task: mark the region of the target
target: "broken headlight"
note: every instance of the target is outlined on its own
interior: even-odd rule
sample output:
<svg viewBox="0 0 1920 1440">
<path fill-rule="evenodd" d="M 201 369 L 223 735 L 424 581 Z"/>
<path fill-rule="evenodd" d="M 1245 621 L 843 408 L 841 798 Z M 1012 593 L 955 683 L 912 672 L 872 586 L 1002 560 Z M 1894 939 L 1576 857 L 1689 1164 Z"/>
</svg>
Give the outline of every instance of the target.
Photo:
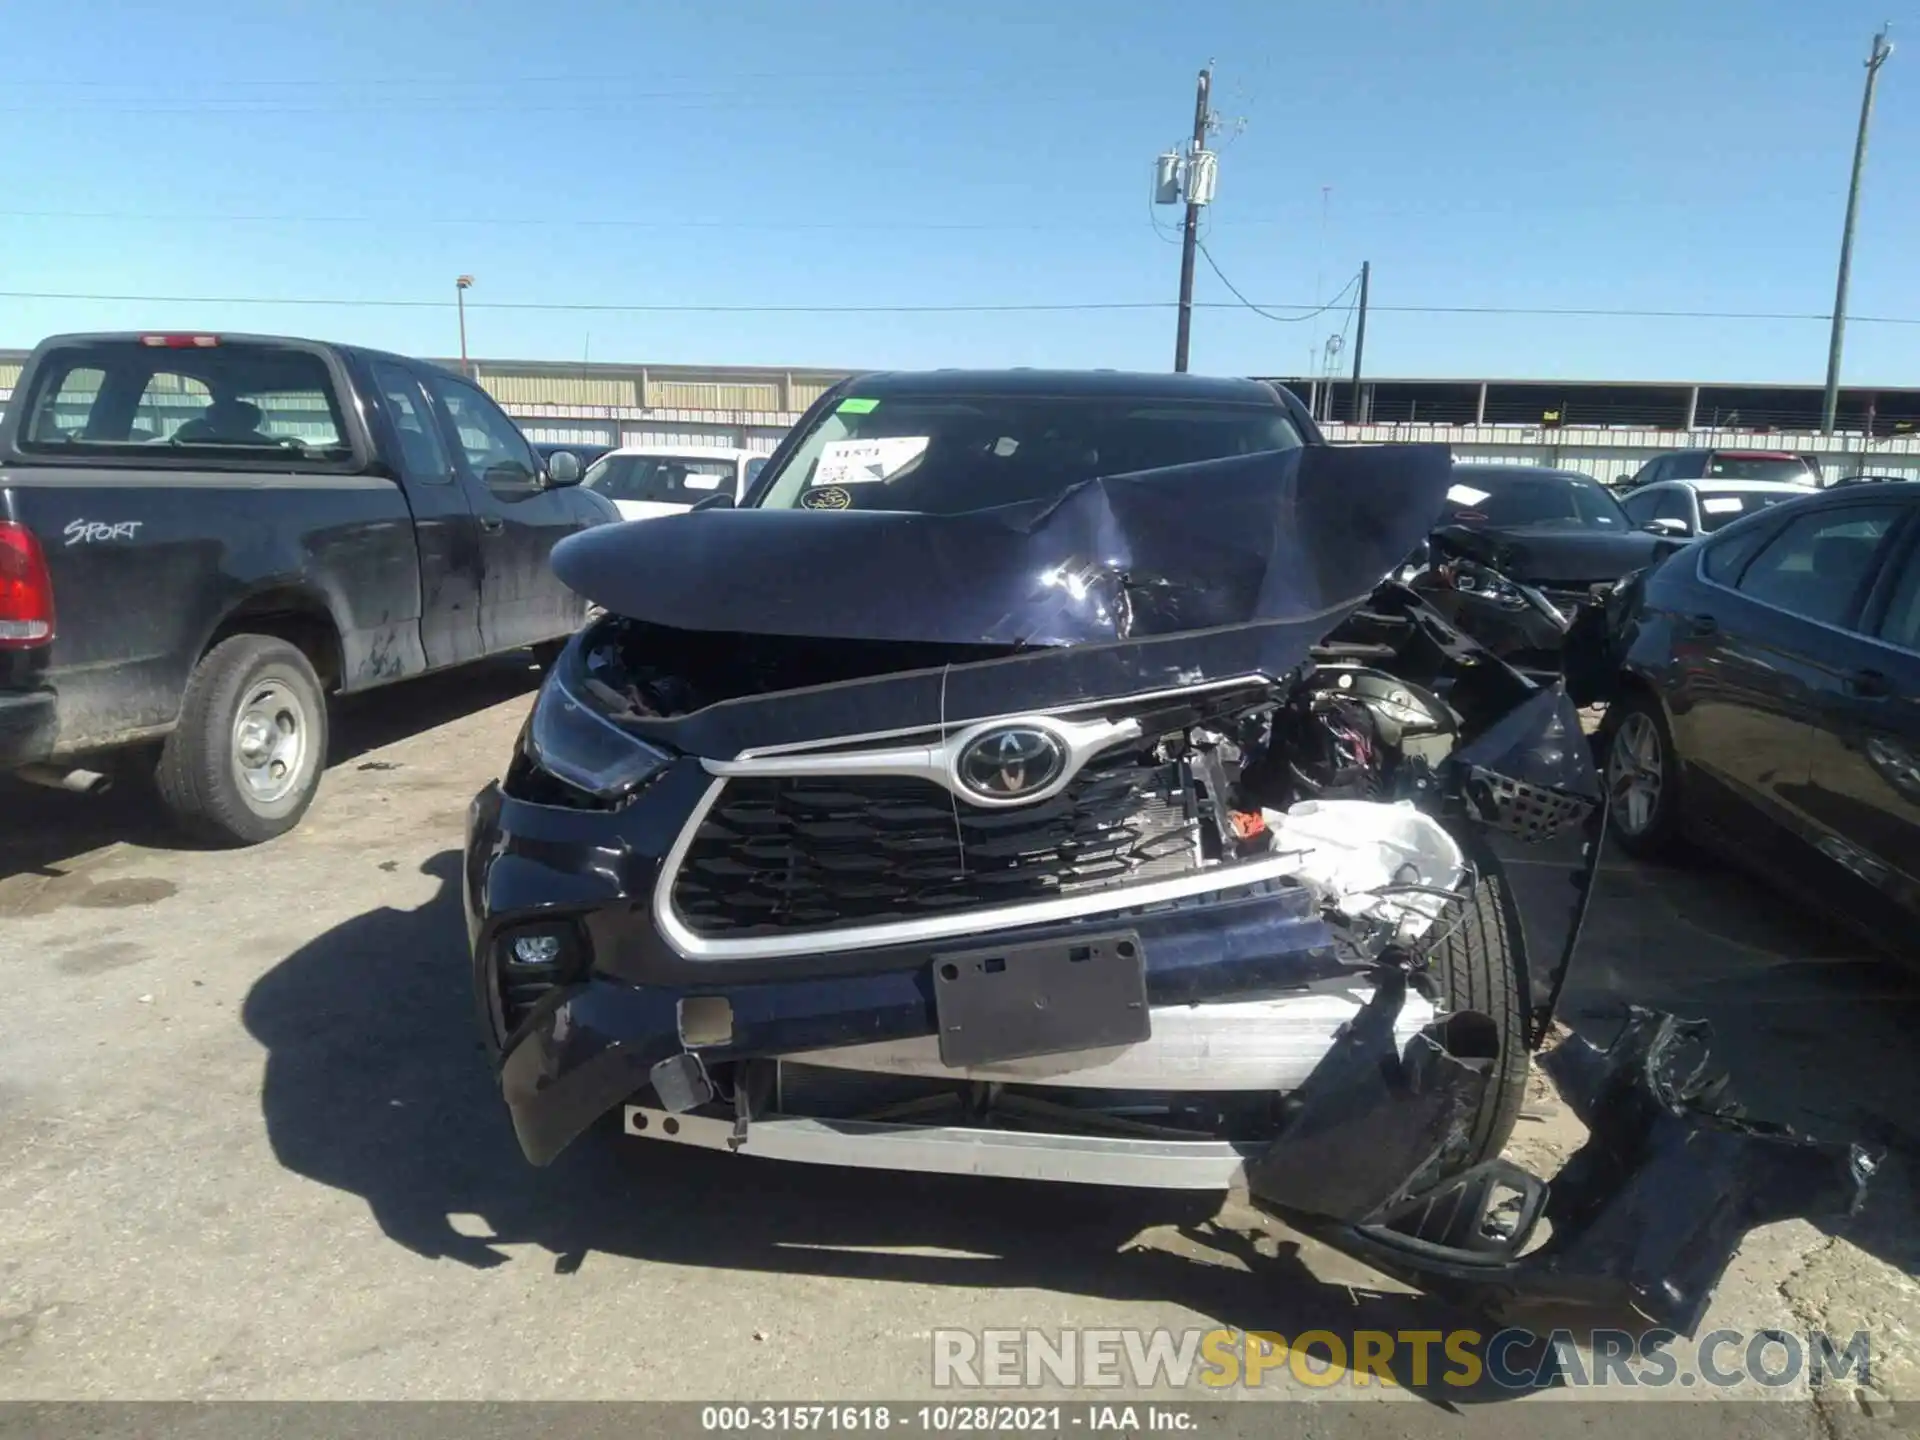
<svg viewBox="0 0 1920 1440">
<path fill-rule="evenodd" d="M 665 768 L 674 758 L 671 753 L 639 739 L 570 687 L 576 684 L 589 691 L 598 684 L 588 676 L 569 680 L 556 668 L 542 688 L 525 734 L 525 749 L 531 762 L 566 784 L 607 803 L 624 800 Z"/>
<path fill-rule="evenodd" d="M 1520 587 L 1495 571 L 1467 562 L 1453 562 L 1440 567 L 1436 573 L 1443 583 L 1460 593 L 1485 599 L 1506 608 L 1518 609 L 1528 607 L 1529 600 Z"/>
</svg>

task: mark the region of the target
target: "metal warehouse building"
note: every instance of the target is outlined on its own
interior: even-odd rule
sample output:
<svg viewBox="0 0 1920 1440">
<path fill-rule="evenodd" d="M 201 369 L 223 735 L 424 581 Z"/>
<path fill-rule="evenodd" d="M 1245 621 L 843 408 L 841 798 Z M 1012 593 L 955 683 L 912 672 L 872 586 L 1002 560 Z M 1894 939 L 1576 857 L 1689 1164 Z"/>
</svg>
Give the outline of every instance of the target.
<svg viewBox="0 0 1920 1440">
<path fill-rule="evenodd" d="M 1657 451 L 1699 446 L 1788 451 L 1818 456 L 1829 480 L 1860 472 L 1920 476 L 1920 387 L 1848 388 L 1841 393 L 1837 434 L 1819 435 L 1820 387 L 1707 383 L 1377 379 L 1362 383 L 1357 410 L 1347 382 L 1280 377 L 1321 416 L 1330 439 L 1355 442 L 1433 442 L 1451 444 L 1459 458 L 1559 465 L 1610 479 L 1629 474 Z M 815 398 L 851 371 L 830 369 L 477 360 L 471 370 L 534 440 L 566 443 L 714 445 L 768 452 Z M 26 352 L 0 352 L 0 402 L 8 400 Z"/>
</svg>

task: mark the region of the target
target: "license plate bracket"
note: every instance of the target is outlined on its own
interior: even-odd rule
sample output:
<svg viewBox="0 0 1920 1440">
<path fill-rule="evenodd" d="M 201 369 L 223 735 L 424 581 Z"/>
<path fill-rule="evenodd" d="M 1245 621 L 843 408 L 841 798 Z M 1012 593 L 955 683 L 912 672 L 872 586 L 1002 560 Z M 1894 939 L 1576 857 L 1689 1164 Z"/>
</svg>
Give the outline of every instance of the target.
<svg viewBox="0 0 1920 1440">
<path fill-rule="evenodd" d="M 1119 931 L 1011 946 L 971 948 L 935 954 L 932 967 L 940 1059 L 943 1064 L 955 1068 L 1143 1042 L 1151 1036 L 1151 1023 L 1146 996 L 1144 950 L 1135 931 Z"/>
</svg>

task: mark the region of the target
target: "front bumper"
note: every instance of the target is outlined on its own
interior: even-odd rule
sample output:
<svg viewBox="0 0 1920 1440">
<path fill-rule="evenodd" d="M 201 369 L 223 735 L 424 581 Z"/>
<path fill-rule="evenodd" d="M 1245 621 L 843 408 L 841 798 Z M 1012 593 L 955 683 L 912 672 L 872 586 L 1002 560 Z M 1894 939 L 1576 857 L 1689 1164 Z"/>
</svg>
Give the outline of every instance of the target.
<svg viewBox="0 0 1920 1440">
<path fill-rule="evenodd" d="M 773 1057 L 817 1061 L 836 1051 L 850 1068 L 898 1068 L 914 1063 L 913 1046 L 937 1034 L 931 967 L 952 941 L 763 962 L 691 961 L 655 953 L 648 916 L 648 828 L 637 816 L 623 846 L 610 842 L 607 814 L 583 815 L 519 802 L 490 785 L 473 803 L 463 880 L 479 1009 L 500 1053 L 503 1090 L 522 1148 L 534 1163 L 546 1164 L 595 1120 L 647 1089 L 652 1066 L 683 1052 L 682 1002 L 724 999 L 730 1016 L 727 1040 L 698 1048 L 705 1064 Z M 998 932 L 997 943 L 1050 942 L 1121 924 L 1137 935 L 1146 958 L 1146 1003 L 1155 1010 L 1289 994 L 1322 996 L 1294 1053 L 1309 1067 L 1343 1017 L 1359 1007 L 1350 989 L 1367 985 L 1338 954 L 1333 935 L 1302 886 L 1265 885 L 1256 893 L 1226 892 L 1140 911 Z M 516 1021 L 502 1014 L 497 960 L 506 936 L 527 923 L 576 925 L 593 958 L 591 972 L 555 989 Z M 529 895 L 564 898 L 529 908 Z"/>
<path fill-rule="evenodd" d="M 1486 1103 L 1493 1068 L 1486 1017 L 1459 1010 L 1438 1018 L 1397 969 L 1357 975 L 1303 888 L 1219 895 L 1124 916 L 1147 955 L 1146 994 L 1166 1046 L 1154 1075 L 1127 1070 L 1125 1054 L 1047 1057 L 972 1076 L 981 1086 L 1126 1088 L 1146 1081 L 1177 1090 L 1181 1006 L 1193 1056 L 1225 1033 L 1210 1020 L 1252 1002 L 1297 1020 L 1293 1049 L 1271 1047 L 1251 1068 L 1207 1067 L 1194 1073 L 1286 1093 L 1287 1119 L 1277 1138 L 1253 1142 L 1047 1128 L 1044 1098 L 1024 1131 L 879 1118 L 827 1119 L 783 1112 L 778 1081 L 672 1110 L 650 1088 L 654 1065 L 695 1050 L 705 1065 L 738 1061 L 737 1077 L 792 1064 L 909 1076 L 926 1068 L 935 1021 L 930 952 L 906 948 L 791 960 L 735 978 L 737 962 L 675 963 L 622 942 L 624 921 L 644 923 L 661 845 L 638 805 L 622 819 L 526 805 L 489 786 L 474 802 L 464 879 L 482 1008 L 500 1051 L 502 1088 L 524 1153 L 543 1165 L 601 1116 L 618 1112 L 628 1135 L 801 1163 L 1190 1190 L 1246 1189 L 1254 1201 L 1347 1251 L 1423 1287 L 1477 1300 L 1583 1304 L 1690 1333 L 1746 1231 L 1781 1218 L 1846 1213 L 1858 1205 L 1874 1163 L 1858 1148 L 1817 1143 L 1741 1120 L 1687 1063 L 1695 1031 L 1666 1017 L 1637 1015 L 1607 1052 L 1570 1039 L 1542 1061 L 1592 1135 L 1587 1145 L 1548 1181 L 1495 1161 L 1461 1172 L 1461 1140 Z M 529 919 L 579 925 L 594 948 L 592 972 L 557 987 L 502 1033 L 489 960 L 504 934 Z M 725 999 L 730 1019 L 721 1044 L 691 1039 L 682 1002 Z M 1004 945 L 1072 936 L 1075 922 L 995 936 Z M 1533 1244 L 1542 1218 L 1552 1236 Z"/>
</svg>

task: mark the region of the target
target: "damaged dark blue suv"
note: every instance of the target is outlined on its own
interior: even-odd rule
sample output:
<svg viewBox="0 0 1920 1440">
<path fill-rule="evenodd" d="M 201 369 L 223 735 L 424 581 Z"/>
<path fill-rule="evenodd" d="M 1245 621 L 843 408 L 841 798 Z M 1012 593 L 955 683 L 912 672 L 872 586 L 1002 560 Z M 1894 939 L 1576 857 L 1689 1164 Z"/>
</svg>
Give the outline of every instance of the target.
<svg viewBox="0 0 1920 1440">
<path fill-rule="evenodd" d="M 1630 1307 L 1687 1329 L 1747 1227 L 1857 1197 L 1865 1158 L 1741 1122 L 1682 1064 L 1691 1032 L 1668 1017 L 1635 1016 L 1608 1052 L 1567 1040 L 1544 1058 L 1594 1138 L 1550 1184 L 1500 1160 L 1578 938 L 1604 810 L 1577 714 L 1560 689 L 1537 687 L 1452 628 L 1391 576 L 1436 523 L 1452 476 L 1445 447 L 1329 447 L 1293 396 L 1258 382 L 1112 374 L 942 372 L 859 376 L 823 396 L 783 443 L 744 502 L 583 533 L 555 551 L 556 573 L 606 613 L 576 636 L 542 688 L 504 778 L 473 803 L 464 881 L 479 1010 L 523 1151 L 541 1165 L 606 1115 L 635 1137 L 808 1163 L 1206 1190 L 1244 1184 L 1254 1200 L 1381 1266 L 1430 1286 Z M 1569 854 L 1566 913 L 1526 934 L 1496 849 L 1559 837 Z"/>
</svg>

